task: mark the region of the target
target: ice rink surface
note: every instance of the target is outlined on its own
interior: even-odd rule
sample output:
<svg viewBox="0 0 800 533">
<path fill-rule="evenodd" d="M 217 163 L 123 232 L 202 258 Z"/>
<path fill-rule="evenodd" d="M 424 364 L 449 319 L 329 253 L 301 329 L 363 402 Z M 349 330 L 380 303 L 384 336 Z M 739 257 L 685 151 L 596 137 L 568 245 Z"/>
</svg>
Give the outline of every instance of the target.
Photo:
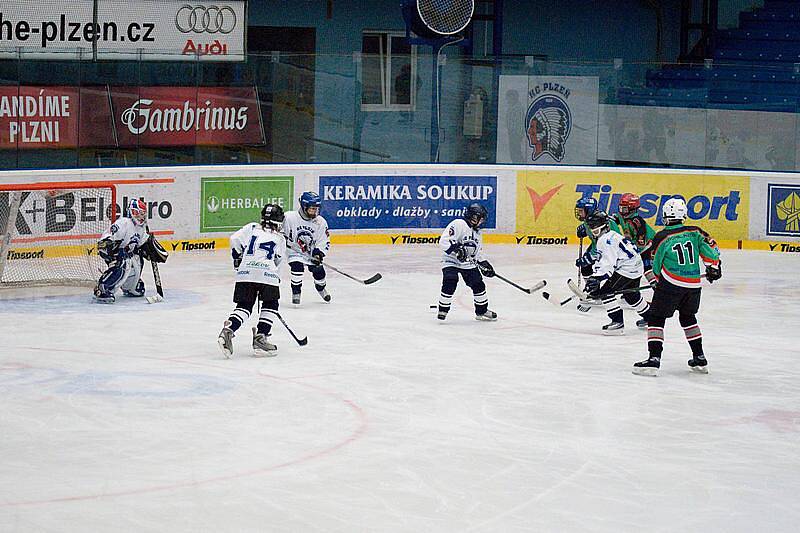
<svg viewBox="0 0 800 533">
<path fill-rule="evenodd" d="M 366 287 L 329 271 L 330 304 L 321 303 L 307 273 L 302 306 L 291 308 L 286 274 L 281 308 L 287 321 L 310 342 L 299 348 L 278 323 L 272 338 L 281 351 L 275 359 L 252 359 L 250 328 L 240 330 L 233 360 L 222 359 L 215 339 L 231 308 L 233 276 L 228 253 L 174 254 L 162 268 L 167 301 L 154 305 L 122 297 L 114 307 L 92 304 L 88 293 L 0 301 L 0 531 L 186 531 L 353 532 L 358 531 L 795 532 L 800 522 L 800 315 L 797 256 L 723 250 L 724 280 L 704 289 L 700 317 L 710 374 L 692 375 L 685 364 L 690 353 L 676 318 L 668 322 L 660 377 L 632 376 L 631 364 L 646 355 L 645 333 L 636 330 L 629 310 L 625 337 L 603 337 L 604 312 L 554 308 L 537 294 L 529 296 L 496 280 L 487 280 L 490 305 L 501 317 L 495 324 L 474 321 L 469 289 L 460 284 L 448 321 L 439 324 L 429 307 L 439 297 L 440 275 L 437 247 L 335 246 L 329 260 L 334 266 L 365 277 L 379 270 L 385 279 Z M 527 286 L 545 278 L 553 294 L 568 296 L 564 280 L 574 274 L 575 247 L 536 248 L 496 245 L 486 249 L 498 272 Z M 144 278 L 152 291 L 149 267 Z"/>
</svg>

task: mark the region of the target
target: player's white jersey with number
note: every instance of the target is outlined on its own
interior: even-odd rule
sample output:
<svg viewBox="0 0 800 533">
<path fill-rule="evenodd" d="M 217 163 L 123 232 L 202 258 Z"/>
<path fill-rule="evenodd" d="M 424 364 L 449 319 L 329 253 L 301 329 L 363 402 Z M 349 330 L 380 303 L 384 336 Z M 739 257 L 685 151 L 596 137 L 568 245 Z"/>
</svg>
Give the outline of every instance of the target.
<svg viewBox="0 0 800 533">
<path fill-rule="evenodd" d="M 124 217 L 115 221 L 106 232 L 102 234 L 100 240 L 107 239 L 120 242 L 119 247 L 120 250 L 125 249 L 132 253 L 146 242 L 149 237 L 144 225 L 138 225 L 130 218 Z"/>
<path fill-rule="evenodd" d="M 314 249 L 318 249 L 326 256 L 330 249 L 330 237 L 327 223 L 325 219 L 319 215 L 312 219 L 308 220 L 302 217 L 298 211 L 286 212 L 283 224 L 283 231 L 288 242 L 288 262 L 301 262 L 307 265 L 312 265 L 311 255 Z"/>
<path fill-rule="evenodd" d="M 443 267 L 455 267 L 461 269 L 467 269 L 476 268 L 475 262 L 485 260 L 482 248 L 482 237 L 479 231 L 472 229 L 464 219 L 459 218 L 450 222 L 444 230 L 440 239 L 440 246 L 444 253 L 442 259 Z M 462 245 L 466 251 L 467 255 L 465 262 L 459 261 L 453 253 L 447 251 L 453 249 L 454 245 Z"/>
<path fill-rule="evenodd" d="M 279 266 L 286 257 L 286 240 L 282 233 L 276 232 L 270 229 L 264 229 L 259 223 L 252 223 L 245 226 L 232 235 L 230 239 L 231 248 L 243 258 L 237 270 L 236 278 L 237 282 L 252 282 L 280 286 Z"/>
<path fill-rule="evenodd" d="M 615 231 L 608 231 L 597 239 L 596 248 L 599 258 L 593 266 L 594 271 L 593 275 L 605 279 L 617 272 L 626 278 L 635 279 L 643 276 L 643 262 L 634 244 L 629 240 Z"/>
</svg>

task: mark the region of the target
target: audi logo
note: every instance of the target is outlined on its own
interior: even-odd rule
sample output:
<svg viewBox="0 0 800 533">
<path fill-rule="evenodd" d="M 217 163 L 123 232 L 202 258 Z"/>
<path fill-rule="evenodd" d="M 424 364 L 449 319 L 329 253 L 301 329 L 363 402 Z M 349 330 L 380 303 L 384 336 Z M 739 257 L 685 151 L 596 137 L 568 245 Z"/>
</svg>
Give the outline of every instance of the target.
<svg viewBox="0 0 800 533">
<path fill-rule="evenodd" d="M 193 6 L 185 3 L 177 12 L 175 20 L 176 28 L 183 33 L 207 33 L 212 34 L 216 33 L 227 34 L 231 33 L 236 27 L 237 20 L 235 11 L 229 6 L 206 5 Z"/>
</svg>

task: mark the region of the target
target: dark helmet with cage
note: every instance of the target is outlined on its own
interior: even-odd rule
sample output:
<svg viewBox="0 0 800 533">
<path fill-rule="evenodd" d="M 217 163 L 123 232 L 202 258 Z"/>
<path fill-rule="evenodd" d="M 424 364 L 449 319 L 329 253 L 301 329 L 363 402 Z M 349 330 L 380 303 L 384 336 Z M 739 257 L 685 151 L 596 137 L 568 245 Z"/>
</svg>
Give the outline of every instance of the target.
<svg viewBox="0 0 800 533">
<path fill-rule="evenodd" d="M 640 207 L 640 199 L 638 195 L 631 193 L 624 193 L 620 199 L 618 211 L 625 218 L 631 218 L 638 215 L 638 211 Z"/>
<path fill-rule="evenodd" d="M 482 228 L 488 217 L 488 213 L 485 207 L 477 203 L 472 203 L 466 209 L 463 218 L 472 229 L 478 230 Z"/>
<path fill-rule="evenodd" d="M 580 221 L 585 221 L 591 215 L 597 211 L 598 207 L 598 203 L 596 199 L 591 197 L 582 197 L 576 202 L 575 209 L 575 217 Z"/>
<path fill-rule="evenodd" d="M 321 205 L 321 199 L 319 195 L 312 191 L 305 191 L 301 196 L 299 200 L 300 206 L 300 214 L 306 219 L 314 219 L 319 213 Z"/>
<path fill-rule="evenodd" d="M 586 218 L 586 222 L 592 234 L 596 238 L 598 238 L 609 230 L 610 226 L 608 217 L 603 211 L 596 211 Z"/>
<path fill-rule="evenodd" d="M 262 208 L 261 215 L 261 226 L 266 229 L 268 227 L 275 231 L 281 231 L 285 215 L 282 207 L 276 204 L 267 204 Z"/>
</svg>

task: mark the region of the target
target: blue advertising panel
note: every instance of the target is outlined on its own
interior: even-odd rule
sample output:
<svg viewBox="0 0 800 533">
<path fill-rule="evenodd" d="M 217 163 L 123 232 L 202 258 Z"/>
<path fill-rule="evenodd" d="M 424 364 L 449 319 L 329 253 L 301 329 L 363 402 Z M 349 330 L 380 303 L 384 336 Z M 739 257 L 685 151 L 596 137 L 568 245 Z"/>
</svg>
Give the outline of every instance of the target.
<svg viewBox="0 0 800 533">
<path fill-rule="evenodd" d="M 472 203 L 481 203 L 488 210 L 488 219 L 484 226 L 488 229 L 496 228 L 497 176 L 320 176 L 320 195 L 322 199 L 322 213 L 331 229 L 397 229 L 406 228 L 429 229 L 442 229 L 455 218 L 462 216 L 466 207 Z"/>
<path fill-rule="evenodd" d="M 800 236 L 800 186 L 796 185 L 768 184 L 768 205 L 767 236 L 786 236 L 796 237 Z"/>
</svg>

